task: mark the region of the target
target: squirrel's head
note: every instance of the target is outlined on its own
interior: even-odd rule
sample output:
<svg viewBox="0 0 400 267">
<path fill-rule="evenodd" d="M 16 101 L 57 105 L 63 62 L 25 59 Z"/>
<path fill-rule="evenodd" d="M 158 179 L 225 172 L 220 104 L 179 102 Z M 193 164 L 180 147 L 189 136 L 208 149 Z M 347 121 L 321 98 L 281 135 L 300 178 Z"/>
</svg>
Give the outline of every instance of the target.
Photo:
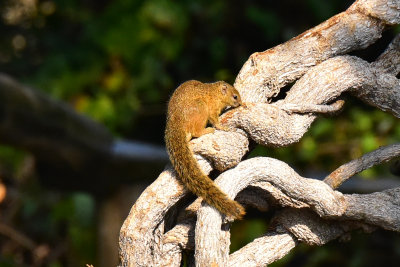
<svg viewBox="0 0 400 267">
<path fill-rule="evenodd" d="M 226 105 L 233 107 L 237 107 L 241 105 L 242 105 L 242 103 L 241 98 L 239 93 L 234 87 L 229 84 L 225 82 L 218 82 L 219 88 L 221 91 L 221 93 L 224 97 L 224 101 Z"/>
</svg>

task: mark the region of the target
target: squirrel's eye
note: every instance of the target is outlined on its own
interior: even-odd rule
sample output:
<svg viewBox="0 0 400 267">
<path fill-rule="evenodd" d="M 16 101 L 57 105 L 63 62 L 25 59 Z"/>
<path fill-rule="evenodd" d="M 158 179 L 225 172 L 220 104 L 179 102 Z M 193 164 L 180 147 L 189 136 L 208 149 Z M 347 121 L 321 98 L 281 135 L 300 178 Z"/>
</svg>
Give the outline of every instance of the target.
<svg viewBox="0 0 400 267">
<path fill-rule="evenodd" d="M 239 98 L 237 97 L 239 96 L 235 95 L 232 97 L 236 100 Z"/>
</svg>

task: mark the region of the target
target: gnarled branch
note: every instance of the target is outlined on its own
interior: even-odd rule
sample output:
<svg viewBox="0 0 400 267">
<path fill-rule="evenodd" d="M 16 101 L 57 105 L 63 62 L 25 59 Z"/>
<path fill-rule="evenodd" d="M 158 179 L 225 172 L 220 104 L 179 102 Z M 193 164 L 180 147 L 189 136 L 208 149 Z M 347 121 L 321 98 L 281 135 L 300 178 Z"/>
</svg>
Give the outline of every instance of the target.
<svg viewBox="0 0 400 267">
<path fill-rule="evenodd" d="M 304 135 L 318 114 L 336 112 L 344 102 L 336 100 L 342 93 L 348 91 L 369 104 L 400 118 L 400 84 L 396 76 L 400 70 L 399 35 L 395 38 L 386 51 L 372 64 L 345 53 L 367 47 L 378 39 L 387 26 L 400 23 L 400 2 L 386 0 L 357 0 L 349 9 L 291 40 L 261 53 L 254 53 L 244 65 L 237 78 L 235 84 L 247 106 L 225 113 L 221 121 L 231 128 L 231 132 L 217 132 L 192 140 L 191 145 L 204 172 L 208 173 L 214 168 L 224 172 L 216 179 L 216 183 L 232 198 L 240 192 L 237 199 L 262 210 L 271 208 L 270 204 L 286 207 L 272 219 L 276 228 L 229 256 L 229 221 L 213 208 L 197 200 L 184 211 L 177 212 L 184 203 L 183 198 L 187 191 L 176 179 L 175 173 L 169 167 L 144 192 L 133 207 L 121 230 L 120 241 L 120 252 L 121 266 L 179 265 L 183 250 L 194 251 L 195 265 L 200 266 L 258 266 L 270 263 L 284 256 L 300 242 L 321 245 L 333 239 L 341 237 L 357 227 L 369 232 L 374 226 L 400 232 L 399 188 L 363 195 L 347 195 L 334 190 L 326 183 L 300 176 L 286 164 L 278 160 L 269 158 L 254 158 L 240 162 L 243 156 L 249 149 L 249 138 L 263 145 L 272 147 L 287 146 L 296 142 Z M 367 155 L 349 165 L 343 165 L 341 172 L 352 175 L 359 170 L 398 156 L 383 148 L 383 154 L 373 163 L 355 167 L 367 159 Z M 272 103 L 272 97 L 278 94 L 283 86 L 296 81 L 283 100 Z M 176 222 L 171 224 L 171 217 L 177 217 Z M 348 178 L 345 174 L 338 182 Z"/>
</svg>

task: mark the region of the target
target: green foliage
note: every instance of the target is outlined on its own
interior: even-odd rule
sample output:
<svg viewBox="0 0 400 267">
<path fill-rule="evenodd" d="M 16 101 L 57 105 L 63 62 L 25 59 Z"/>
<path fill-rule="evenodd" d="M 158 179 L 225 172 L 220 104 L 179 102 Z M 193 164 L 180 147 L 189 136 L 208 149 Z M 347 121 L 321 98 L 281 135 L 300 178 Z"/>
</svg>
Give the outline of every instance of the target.
<svg viewBox="0 0 400 267">
<path fill-rule="evenodd" d="M 12 172 L 18 171 L 18 167 L 23 160 L 25 155 L 25 153 L 24 152 L 8 146 L 4 146 L 0 145 L 0 162 L 1 162 L 0 166 L 3 166 L 3 168 L 8 169 Z"/>
<path fill-rule="evenodd" d="M 261 236 L 267 231 L 267 226 L 264 220 L 260 219 L 252 219 L 245 221 L 239 221 L 235 222 L 232 226 L 232 232 L 233 233 L 231 240 L 232 244 L 230 248 L 231 252 L 234 252 L 248 243 Z"/>
<path fill-rule="evenodd" d="M 256 25 L 262 29 L 262 34 L 264 34 L 267 39 L 271 41 L 278 39 L 281 31 L 281 27 L 280 27 L 282 24 L 277 15 L 271 10 L 265 10 L 258 8 L 260 7 L 253 6 L 249 6 L 246 11 L 246 13 L 249 19 Z"/>
<path fill-rule="evenodd" d="M 337 10 L 337 6 L 335 6 L 335 2 L 333 1 L 325 1 L 311 0 L 307 0 L 308 6 L 310 9 L 314 11 L 313 14 L 318 20 L 323 20 L 328 17 L 329 17 L 336 15 L 333 10 Z"/>
</svg>

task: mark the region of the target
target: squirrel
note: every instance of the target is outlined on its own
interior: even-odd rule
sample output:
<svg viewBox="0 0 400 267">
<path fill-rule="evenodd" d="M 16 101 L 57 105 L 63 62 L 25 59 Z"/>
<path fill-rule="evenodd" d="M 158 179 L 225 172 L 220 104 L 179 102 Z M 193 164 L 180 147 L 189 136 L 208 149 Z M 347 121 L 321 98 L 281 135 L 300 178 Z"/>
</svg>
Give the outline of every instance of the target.
<svg viewBox="0 0 400 267">
<path fill-rule="evenodd" d="M 172 95 L 168 104 L 167 119 L 165 134 L 165 140 L 168 154 L 172 164 L 178 176 L 186 187 L 196 195 L 203 198 L 208 204 L 214 207 L 222 213 L 234 219 L 239 219 L 243 217 L 245 213 L 245 209 L 237 202 L 231 199 L 205 174 L 201 170 L 189 147 L 189 141 L 194 137 L 199 137 L 205 134 L 212 133 L 217 129 L 227 131 L 228 129 L 220 125 L 219 116 L 222 111 L 229 106 L 236 107 L 242 105 L 241 99 L 237 90 L 226 82 L 220 81 L 213 83 L 204 83 L 193 80 L 185 82 L 178 87 Z M 216 128 L 206 127 L 208 122 Z"/>
</svg>

